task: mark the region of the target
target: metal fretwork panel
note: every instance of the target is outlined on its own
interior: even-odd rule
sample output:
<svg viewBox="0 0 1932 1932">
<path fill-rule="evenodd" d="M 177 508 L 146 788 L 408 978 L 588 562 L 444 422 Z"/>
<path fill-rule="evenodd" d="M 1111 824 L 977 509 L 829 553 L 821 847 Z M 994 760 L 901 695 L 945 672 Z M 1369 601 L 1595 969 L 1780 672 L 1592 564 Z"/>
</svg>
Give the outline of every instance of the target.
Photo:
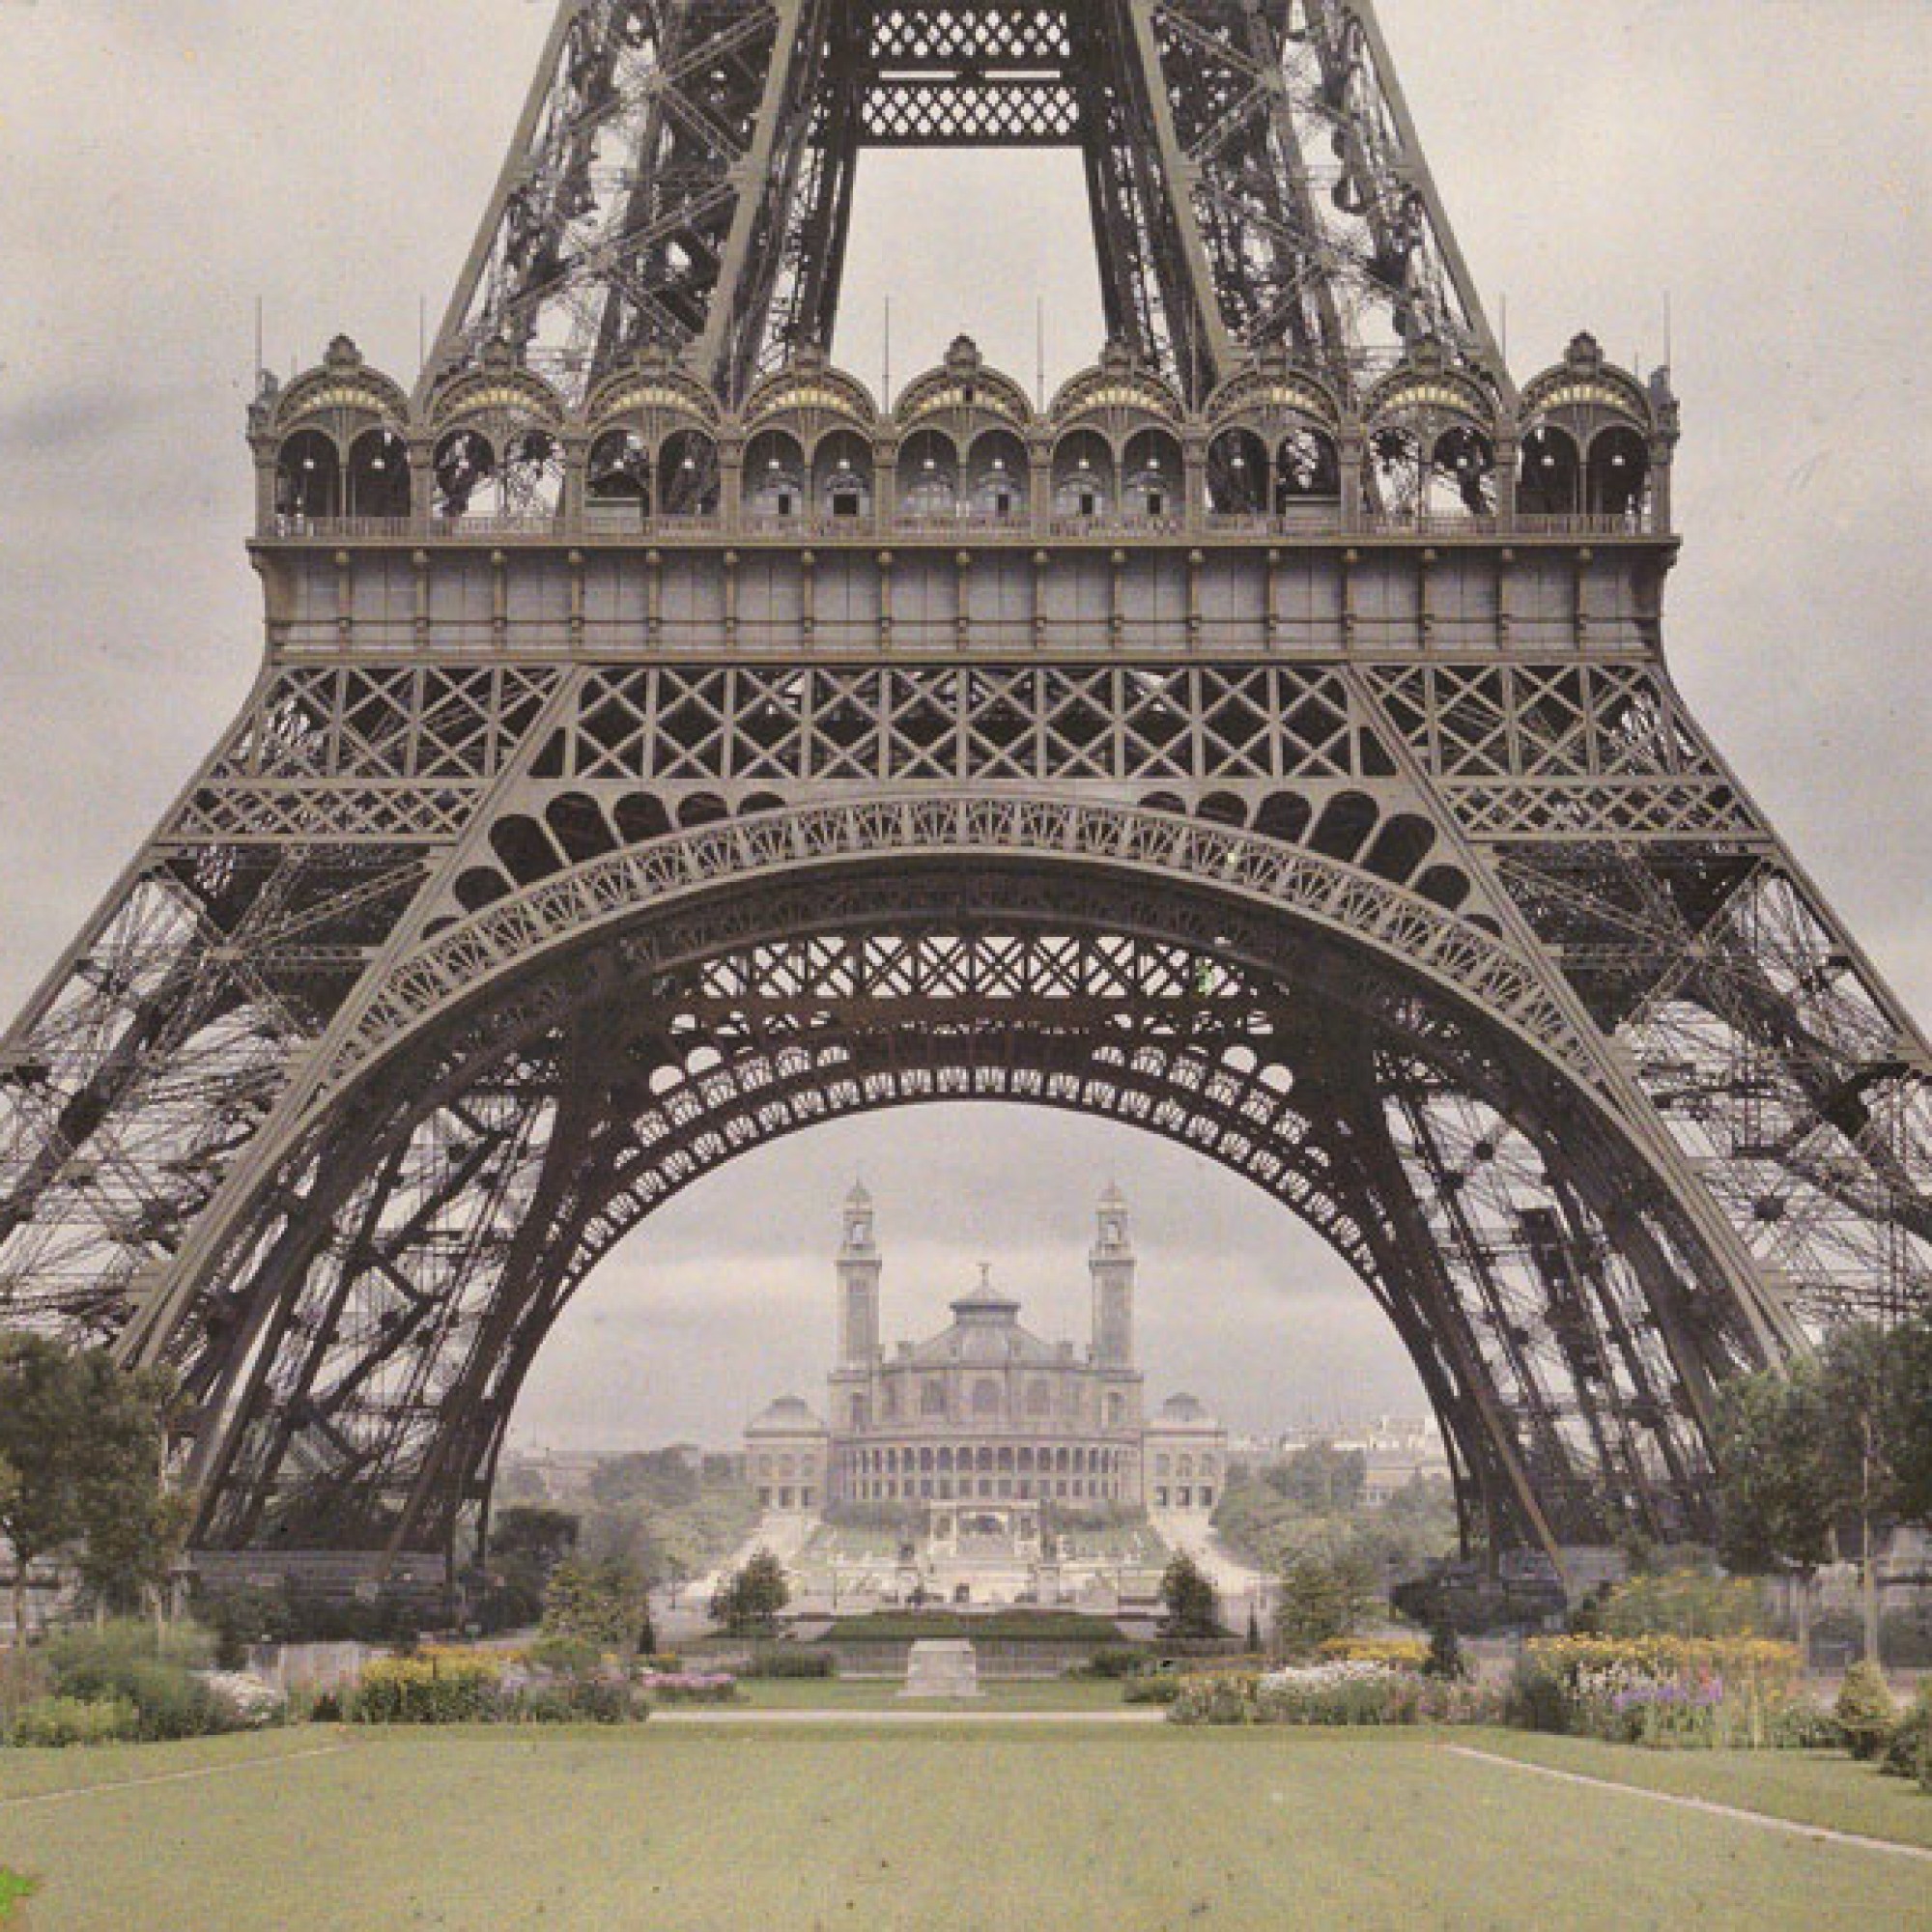
<svg viewBox="0 0 1932 1932">
<path fill-rule="evenodd" d="M 858 152 L 865 147 L 1074 147 L 1086 161 L 1109 329 L 1193 397 L 1233 373 L 1242 352 L 1281 342 L 1347 395 L 1425 337 L 1493 372 L 1493 344 L 1437 201 L 1368 6 L 1337 0 L 1085 0 L 1085 4 L 982 5 L 964 0 L 567 0 L 431 367 L 442 377 L 498 337 L 577 398 L 646 345 L 685 355 L 694 373 L 736 398 L 758 372 L 832 335 Z"/>
<path fill-rule="evenodd" d="M 405 1566 L 469 1547 L 527 1367 L 588 1270 L 662 1203 L 744 1151 L 838 1116 L 944 1099 L 1033 1103 L 1129 1122 L 1221 1161 L 1319 1230 L 1391 1321 L 1444 1424 L 1465 1522 L 1495 1548 L 1708 1535 L 1715 1391 L 1845 1313 L 1890 1319 L 1932 1304 L 1932 1054 L 1681 703 L 1661 655 L 1676 402 L 1582 336 L 1519 392 L 1499 367 L 1369 9 L 1355 0 L 568 0 L 432 361 L 412 398 L 348 342 L 251 410 L 269 655 L 245 710 L 0 1045 L 0 1318 L 177 1367 L 196 1406 L 190 1461 L 203 1548 L 349 1552 Z M 894 399 L 829 365 L 857 155 L 868 144 L 1067 143 L 1083 156 L 1111 345 L 1048 406 L 958 342 Z"/>
</svg>

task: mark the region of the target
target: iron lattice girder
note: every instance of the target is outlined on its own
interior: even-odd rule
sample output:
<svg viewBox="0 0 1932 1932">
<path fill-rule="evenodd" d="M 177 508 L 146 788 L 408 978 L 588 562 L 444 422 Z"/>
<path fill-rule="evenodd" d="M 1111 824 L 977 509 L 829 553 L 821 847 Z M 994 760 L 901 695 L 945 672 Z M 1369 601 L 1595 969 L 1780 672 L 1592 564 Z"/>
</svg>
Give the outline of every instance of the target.
<svg viewBox="0 0 1932 1932">
<path fill-rule="evenodd" d="M 434 1038 L 393 1079 L 399 1125 L 373 1170 L 413 1189 L 408 1210 L 366 1185 L 310 1227 L 289 1258 L 288 1294 L 310 1305 L 291 1313 L 279 1373 L 260 1382 L 224 1440 L 245 1468 L 222 1472 L 226 1534 L 256 1534 L 259 1509 L 311 1509 L 285 1465 L 305 1431 L 328 1507 L 381 1471 L 382 1522 L 405 1539 L 422 1532 L 427 1499 L 393 1517 L 410 1458 L 442 1440 L 421 1427 L 420 1390 L 469 1385 L 489 1412 L 444 1418 L 482 1454 L 558 1297 L 639 1214 L 723 1157 L 830 1113 L 914 1097 L 1028 1097 L 1112 1113 L 1185 1140 L 1289 1194 L 1379 1290 L 1433 1389 L 1452 1388 L 1465 1454 L 1520 1522 L 1528 1492 L 1509 1477 L 1514 1431 L 1552 1472 L 1572 1454 L 1565 1432 L 1590 1409 L 1507 1385 L 1467 1312 L 1454 1361 L 1434 1354 L 1444 1339 L 1411 1303 L 1435 1257 L 1388 1248 L 1389 1203 L 1372 1197 L 1351 1142 L 1325 1139 L 1333 1000 L 1401 1031 L 1405 1067 L 1426 1068 L 1438 1106 L 1470 1076 L 1493 1088 L 1508 1065 L 1394 981 L 1371 985 L 1355 959 L 1303 944 L 1288 982 L 1271 991 L 1234 961 L 1257 940 L 1234 920 L 1215 956 L 1109 931 L 1110 894 L 1070 928 L 1040 925 L 1067 889 L 1021 876 L 891 873 L 827 894 L 782 887 L 742 898 L 752 923 L 793 934 L 673 970 L 642 964 L 632 942 L 571 974 L 577 1018 L 548 998 L 501 1003 Z M 1639 1378 L 1631 1400 L 1657 1446 L 1565 1479 L 1567 1533 L 1583 1534 L 1591 1497 L 1619 1496 L 1661 1528 L 1696 1508 L 1684 1485 L 1696 1459 L 1662 1395 L 1644 1294 L 1666 1296 L 1695 1244 L 1651 1271 L 1649 1290 L 1613 1289 L 1601 1268 L 1610 1245 L 1601 1236 L 1575 1251 L 1571 1303 L 1598 1295 Z M 444 1246 L 440 1215 L 469 1193 L 482 1165 L 505 1177 L 497 1198 L 520 1211 L 552 1174 L 568 1226 L 549 1243 L 467 1208 L 457 1252 Z M 1690 1361 L 1662 1375 L 1709 1374 L 1748 1342 L 1711 1325 L 1709 1303 Z M 687 952 L 723 925 L 697 909 L 651 943 L 651 954 Z M 1601 1154 L 1582 1162 L 1559 1198 L 1587 1218 L 1570 1185 L 1602 1203 L 1615 1194 Z M 479 1087 L 523 1096 L 499 1108 L 490 1150 L 476 1129 L 472 1098 Z M 471 1480 L 444 1452 L 437 1464 L 439 1523 Z M 542 1311 L 505 1358 L 503 1293 Z M 418 1239 L 440 1289 L 397 1301 Z M 574 1119 L 586 1129 L 540 1150 L 529 1123 Z M 1491 1268 L 1516 1245 L 1505 1219 L 1474 1255 Z M 328 1236 L 343 1220 L 399 1230 L 379 1254 L 365 1235 Z M 1510 1320 L 1540 1327 L 1533 1285 Z M 510 1281 L 499 1261 L 522 1242 L 527 1269 Z M 470 1110 L 459 1134 L 436 1125 L 451 1104 Z M 1468 1099 L 1499 1139 L 1510 1133 L 1492 1107 Z M 433 1369 L 422 1350 L 457 1351 L 464 1365 Z M 822 1100 L 799 1115 L 781 1100 L 787 1090 Z M 396 1363 L 400 1335 L 419 1356 L 412 1370 Z M 1005 923 L 984 911 L 1005 895 L 1015 907 Z M 478 1074 L 475 1055 L 518 1071 Z M 459 1155 L 469 1171 L 436 1179 Z M 1176 923 L 1150 906 L 1153 928 Z"/>
<path fill-rule="evenodd" d="M 862 146 L 1078 146 L 1085 157 L 1108 327 L 1197 399 L 1233 372 L 1240 351 L 1285 342 L 1348 396 L 1405 347 L 1430 337 L 1487 373 L 1498 367 L 1486 323 L 1427 174 L 1369 10 L 1358 0 L 1294 0 L 1259 10 L 1229 0 L 1097 0 L 1075 7 L 928 5 L 916 0 L 567 0 L 430 366 L 440 380 L 500 337 L 577 398 L 645 345 L 679 351 L 728 397 L 801 345 L 832 339 L 857 153 Z"/>
</svg>

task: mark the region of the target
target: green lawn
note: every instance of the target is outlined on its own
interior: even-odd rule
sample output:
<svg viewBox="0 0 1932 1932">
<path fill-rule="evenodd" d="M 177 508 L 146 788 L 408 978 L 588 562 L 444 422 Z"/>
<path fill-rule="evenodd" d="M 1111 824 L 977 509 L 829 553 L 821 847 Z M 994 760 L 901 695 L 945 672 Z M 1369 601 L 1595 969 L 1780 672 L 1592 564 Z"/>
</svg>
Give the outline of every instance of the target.
<svg viewBox="0 0 1932 1932">
<path fill-rule="evenodd" d="M 1110 1727 L 705 1730 L 655 1725 L 611 1732 L 322 1732 L 92 1753 L 0 1753 L 4 1791 L 97 1786 L 63 1802 L 0 1805 L 0 1863 L 42 1875 L 32 1932 L 147 1926 L 226 1932 L 417 1926 L 674 1932 L 679 1928 L 946 1927 L 948 1932 L 1170 1932 L 1182 1927 L 1596 1927 L 1932 1925 L 1932 1867 L 1900 1855 L 1824 1842 L 1453 1756 L 1450 1734 Z M 1612 1760 L 1625 1773 L 1657 1763 L 1632 1750 Z M 102 1778 L 168 1778 L 115 1791 Z"/>
<path fill-rule="evenodd" d="M 1932 1799 L 1910 1780 L 1881 1775 L 1874 1767 L 1853 1764 L 1839 1751 L 1758 1751 L 1641 1750 L 1591 1740 L 1515 1732 L 1494 1732 L 1474 1740 L 1483 1749 L 1583 1775 L 1766 1812 L 1798 1822 L 1932 1848 Z M 1926 1868 L 1926 1886 L 1932 1891 L 1932 1868 Z"/>
</svg>

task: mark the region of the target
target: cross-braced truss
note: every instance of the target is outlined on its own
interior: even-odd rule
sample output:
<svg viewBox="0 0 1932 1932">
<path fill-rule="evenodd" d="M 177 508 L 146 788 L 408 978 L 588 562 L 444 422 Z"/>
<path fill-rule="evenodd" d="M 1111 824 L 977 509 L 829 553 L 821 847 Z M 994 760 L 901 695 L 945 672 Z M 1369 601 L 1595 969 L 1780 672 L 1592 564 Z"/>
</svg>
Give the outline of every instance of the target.
<svg viewBox="0 0 1932 1932">
<path fill-rule="evenodd" d="M 728 397 L 806 346 L 831 342 L 859 151 L 867 147 L 1071 147 L 1083 154 L 1109 331 L 1197 398 L 1263 345 L 1284 344 L 1347 396 L 1409 345 L 1432 338 L 1493 374 L 1493 346 L 1407 121 L 1371 9 L 1348 0 L 1091 0 L 1081 6 L 1014 0 L 567 0 L 431 367 L 444 375 L 500 338 L 577 397 L 646 345 L 671 351 Z"/>
<path fill-rule="evenodd" d="M 1527 1539 L 1593 1540 L 1627 1517 L 1666 1534 L 1698 1528 L 1702 1454 L 1693 1408 L 1670 1397 L 1753 1358 L 1759 1344 L 1722 1297 L 1690 1288 L 1713 1264 L 1682 1222 L 1627 1205 L 1632 1156 L 1608 1147 L 1552 1172 L 1553 1083 L 1526 1058 L 1393 972 L 1374 977 L 1346 949 L 1221 908 L 1216 950 L 1122 933 L 1106 894 L 1026 872 L 896 870 L 816 892 L 782 887 L 613 936 L 571 967 L 435 1028 L 355 1117 L 354 1163 L 304 1146 L 270 1189 L 239 1251 L 260 1350 L 194 1354 L 224 1428 L 209 1439 L 210 1538 L 436 1546 L 480 1498 L 523 1374 L 571 1292 L 608 1249 L 671 1193 L 753 1145 L 844 1113 L 919 1101 L 1016 1099 L 1120 1119 L 1184 1142 L 1254 1179 L 1310 1221 L 1351 1263 L 1395 1322 L 1454 1430 L 1460 1463 L 1485 1508 Z M 1151 892 L 1138 911 L 1147 926 L 1179 930 L 1190 922 Z M 232 1305 L 217 1282 L 185 1338 Z M 749 926 L 788 935 L 709 948 Z M 1275 954 L 1269 974 L 1244 962 L 1262 948 Z"/>
</svg>

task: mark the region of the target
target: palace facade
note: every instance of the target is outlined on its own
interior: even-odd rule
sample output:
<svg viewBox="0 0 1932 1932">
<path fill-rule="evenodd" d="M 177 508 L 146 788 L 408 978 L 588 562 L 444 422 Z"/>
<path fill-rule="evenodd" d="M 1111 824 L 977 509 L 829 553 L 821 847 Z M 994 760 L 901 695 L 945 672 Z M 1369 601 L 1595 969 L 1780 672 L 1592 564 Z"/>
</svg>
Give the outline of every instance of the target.
<svg viewBox="0 0 1932 1932">
<path fill-rule="evenodd" d="M 951 1302 L 951 1324 L 925 1341 L 900 1341 L 889 1351 L 880 1342 L 881 1258 L 869 1194 L 858 1184 L 846 1199 L 838 1264 L 838 1350 L 828 1378 L 826 1421 L 795 1396 L 774 1403 L 752 1423 L 745 1437 L 749 1476 L 766 1509 L 816 1513 L 828 1502 L 1057 1502 L 1072 1508 L 1120 1507 L 1207 1514 L 1217 1500 L 1226 1453 L 1225 1430 L 1193 1397 L 1176 1396 L 1150 1420 L 1133 1348 L 1134 1257 L 1124 1198 L 1111 1185 L 1099 1200 L 1090 1265 L 1093 1314 L 1089 1345 L 1041 1339 L 1020 1323 L 1020 1302 L 995 1288 L 983 1264 L 979 1285 Z"/>
</svg>

